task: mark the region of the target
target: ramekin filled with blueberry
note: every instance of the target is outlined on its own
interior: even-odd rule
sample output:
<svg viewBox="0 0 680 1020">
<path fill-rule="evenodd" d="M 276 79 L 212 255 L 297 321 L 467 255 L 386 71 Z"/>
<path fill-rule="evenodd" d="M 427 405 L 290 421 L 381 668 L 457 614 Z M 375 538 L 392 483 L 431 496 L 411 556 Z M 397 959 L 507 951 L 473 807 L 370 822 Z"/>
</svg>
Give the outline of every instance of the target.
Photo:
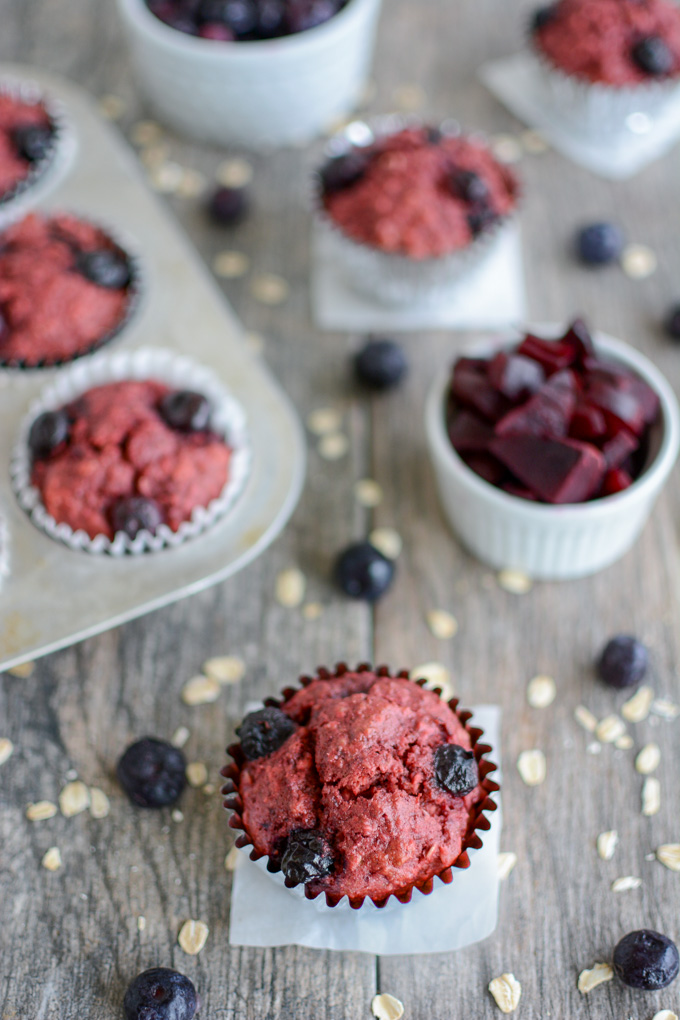
<svg viewBox="0 0 680 1020">
<path fill-rule="evenodd" d="M 176 130 L 197 140 L 222 145 L 242 145 L 257 149 L 305 143 L 323 132 L 357 105 L 368 79 L 381 0 L 117 0 L 127 32 L 139 81 L 159 118 Z"/>
<path fill-rule="evenodd" d="M 239 742 L 227 749 L 234 762 L 224 768 L 226 807 L 233 812 L 229 824 L 241 833 L 235 842 L 294 893 L 325 907 L 385 906 L 390 898 L 408 904 L 415 889 L 428 895 L 437 882 L 451 883 L 455 869 L 469 867 L 469 853 L 482 845 L 482 833 L 491 826 L 485 814 L 496 809 L 492 795 L 499 787 L 490 776 L 497 768 L 485 757 L 492 749 L 482 742 L 483 732 L 470 724 L 471 713 L 460 711 L 456 700 L 447 702 L 405 673 L 363 664 L 353 669 L 340 663 L 333 670 L 319 669 L 314 677 L 301 677 L 300 687 L 283 690 L 281 699 L 267 699 L 264 708 L 246 716 L 237 731 Z"/>
<path fill-rule="evenodd" d="M 680 445 L 680 412 L 672 388 L 651 361 L 630 345 L 598 333 L 592 336 L 582 319 L 566 327 L 541 327 L 518 337 L 497 339 L 474 348 L 433 383 L 426 406 L 426 432 L 442 505 L 449 524 L 473 554 L 496 569 L 517 568 L 536 578 L 559 579 L 588 575 L 614 562 L 634 543 L 675 463 Z"/>
<path fill-rule="evenodd" d="M 142 348 L 109 356 L 102 354 L 65 369 L 34 403 L 20 428 L 11 463 L 12 484 L 20 504 L 41 531 L 75 550 L 118 556 L 171 549 L 205 532 L 227 513 L 244 487 L 249 472 L 250 452 L 244 412 L 211 371 L 186 358 L 164 349 Z"/>
<path fill-rule="evenodd" d="M 518 208 L 520 187 L 515 174 L 497 160 L 481 136 L 463 133 L 454 120 L 435 127 L 395 115 L 366 123 L 356 121 L 331 140 L 313 182 L 316 227 L 329 258 L 355 290 L 379 302 L 395 305 L 435 299 L 486 256 L 503 231 L 508 229 Z"/>
</svg>

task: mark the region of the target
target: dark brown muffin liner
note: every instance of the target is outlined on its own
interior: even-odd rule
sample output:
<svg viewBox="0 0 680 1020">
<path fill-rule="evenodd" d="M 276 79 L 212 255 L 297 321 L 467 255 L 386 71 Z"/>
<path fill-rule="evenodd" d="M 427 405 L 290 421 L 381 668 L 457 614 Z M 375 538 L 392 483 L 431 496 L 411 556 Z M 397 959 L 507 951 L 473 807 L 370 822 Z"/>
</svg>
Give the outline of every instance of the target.
<svg viewBox="0 0 680 1020">
<path fill-rule="evenodd" d="M 141 257 L 127 237 L 122 237 L 118 231 L 106 224 L 74 212 L 57 209 L 45 214 L 39 213 L 49 220 L 61 215 L 71 216 L 101 232 L 117 251 L 124 255 L 129 265 L 131 279 L 126 288 L 127 294 L 127 302 L 123 316 L 120 321 L 114 328 L 81 351 L 66 358 L 44 358 L 37 362 L 28 363 L 23 359 L 3 358 L 0 352 L 0 370 L 12 370 L 20 373 L 53 369 L 68 365 L 84 357 L 94 354 L 120 336 L 128 327 L 131 321 L 137 314 L 145 292 L 145 278 Z M 31 215 L 30 209 L 24 215 Z M 12 222 L 21 222 L 23 216 L 18 220 Z M 0 232 L 0 243 L 3 236 Z"/>
<path fill-rule="evenodd" d="M 3 217 L 10 214 L 12 203 L 29 192 L 36 185 L 43 182 L 59 162 L 60 152 L 67 143 L 69 135 L 72 131 L 62 105 L 45 94 L 39 85 L 33 82 L 10 79 L 1 79 L 0 84 L 0 92 L 28 105 L 42 107 L 46 113 L 53 131 L 52 141 L 45 156 L 29 166 L 27 174 L 10 189 L 0 196 L 0 211 Z"/>
<path fill-rule="evenodd" d="M 392 896 L 402 904 L 410 903 L 414 889 L 428 896 L 433 890 L 436 877 L 444 884 L 451 884 L 454 876 L 453 869 L 467 869 L 470 865 L 470 854 L 483 846 L 481 834 L 489 830 L 492 825 L 485 813 L 497 810 L 497 804 L 491 796 L 501 788 L 490 776 L 498 767 L 485 757 L 492 749 L 489 745 L 482 743 L 483 729 L 467 725 L 474 713 L 458 709 L 459 700 L 454 698 L 446 702 L 469 734 L 479 769 L 480 785 L 485 796 L 471 809 L 468 828 L 459 856 L 448 866 L 425 880 L 410 885 L 379 900 L 364 896 L 357 898 L 347 897 L 350 908 L 357 910 L 369 899 L 378 908 L 384 908 Z M 221 774 L 227 781 L 220 791 L 224 796 L 224 807 L 233 812 L 228 823 L 230 827 L 241 832 L 234 844 L 241 849 L 252 846 L 249 856 L 253 862 L 266 858 L 266 869 L 273 874 L 282 871 L 279 862 L 256 850 L 244 824 L 242 816 L 243 806 L 239 791 L 240 773 L 245 760 L 239 741 L 226 748 L 233 761 L 221 770 Z M 409 671 L 403 670 L 395 674 L 386 666 L 373 667 L 367 663 L 361 663 L 353 670 L 345 663 L 338 663 L 333 671 L 319 666 L 316 676 L 301 676 L 299 682 L 302 689 L 316 680 L 330 680 L 338 678 L 349 672 L 374 672 L 377 676 L 411 680 Z M 301 689 L 288 686 L 282 690 L 280 698 L 266 698 L 264 705 L 279 708 Z M 336 907 L 346 896 L 325 892 L 326 906 Z M 322 892 L 313 893 L 308 886 L 304 886 L 305 898 L 315 900 Z M 285 886 L 293 890 L 297 884 L 285 878 Z M 412 682 L 423 688 L 427 681 L 421 678 Z M 441 696 L 441 688 L 427 688 Z"/>
</svg>

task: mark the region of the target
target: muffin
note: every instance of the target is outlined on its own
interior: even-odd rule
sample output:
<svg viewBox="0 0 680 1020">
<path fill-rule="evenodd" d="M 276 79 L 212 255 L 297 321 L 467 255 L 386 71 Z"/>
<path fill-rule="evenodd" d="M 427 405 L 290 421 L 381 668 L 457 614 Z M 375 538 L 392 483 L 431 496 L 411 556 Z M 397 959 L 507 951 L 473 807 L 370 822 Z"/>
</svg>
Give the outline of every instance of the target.
<svg viewBox="0 0 680 1020">
<path fill-rule="evenodd" d="M 0 239 L 0 365 L 27 368 L 55 366 L 91 352 L 114 337 L 127 320 L 138 291 L 137 270 L 130 257 L 99 227 L 71 215 L 59 214 L 49 216 L 31 213 L 5 230 Z"/>
<path fill-rule="evenodd" d="M 366 898 L 383 907 L 392 895 L 404 903 L 410 901 L 414 887 L 429 894 L 437 877 L 446 883 L 452 882 L 452 869 L 469 867 L 468 850 L 481 847 L 480 831 L 490 827 L 482 812 L 496 807 L 488 795 L 499 788 L 488 776 L 496 768 L 483 757 L 491 748 L 479 743 L 482 732 L 469 726 L 470 713 L 458 712 L 456 700 L 447 703 L 402 672 L 393 676 L 387 667 L 372 668 L 365 663 L 352 670 L 340 663 L 333 672 L 320 668 L 316 677 L 301 677 L 301 688 L 284 690 L 281 701 L 267 700 L 265 708 L 246 717 L 237 732 L 241 741 L 227 749 L 235 763 L 224 768 L 226 807 L 234 811 L 229 824 L 243 832 L 236 845 L 252 846 L 251 859 L 267 858 L 267 870 L 282 874 L 288 888 L 302 887 L 308 900 L 324 894 L 328 906 L 335 906 L 346 896 L 352 908 L 359 908 Z"/>
<path fill-rule="evenodd" d="M 669 0 L 557 0 L 553 4 L 538 9 L 534 14 L 530 28 L 532 47 L 541 65 L 550 100 L 557 110 L 581 129 L 600 136 L 625 131 L 643 133 L 651 128 L 654 120 L 680 87 L 680 7 Z"/>
<path fill-rule="evenodd" d="M 8 202 L 35 181 L 48 167 L 55 155 L 58 133 L 57 124 L 41 98 L 0 83 L 0 206 Z"/>
<path fill-rule="evenodd" d="M 374 130 L 365 125 L 361 145 L 352 144 L 344 138 L 334 140 L 329 157 L 318 172 L 315 186 L 319 228 L 341 271 L 356 290 L 391 304 L 435 297 L 481 258 L 518 207 L 519 187 L 515 175 L 495 158 L 480 136 L 462 134 L 452 123 L 438 128 L 407 124 L 387 118 Z M 350 137 L 357 137 L 358 124 L 354 124 Z"/>
</svg>

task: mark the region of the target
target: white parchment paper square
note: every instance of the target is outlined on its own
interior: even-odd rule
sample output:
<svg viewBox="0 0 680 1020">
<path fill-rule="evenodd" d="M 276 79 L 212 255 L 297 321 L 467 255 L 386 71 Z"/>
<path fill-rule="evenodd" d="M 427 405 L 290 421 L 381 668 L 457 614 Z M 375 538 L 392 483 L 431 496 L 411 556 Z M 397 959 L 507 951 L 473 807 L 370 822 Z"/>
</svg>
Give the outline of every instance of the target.
<svg viewBox="0 0 680 1020">
<path fill-rule="evenodd" d="M 520 53 L 511 57 L 485 64 L 479 69 L 479 77 L 486 86 L 512 113 L 531 127 L 538 130 L 556 149 L 575 162 L 603 177 L 610 179 L 624 179 L 632 176 L 670 150 L 680 137 L 680 100 L 670 103 L 666 111 L 656 120 L 652 129 L 644 135 L 629 134 L 615 143 L 594 140 L 580 135 L 567 120 L 561 120 L 545 102 L 544 93 L 536 63 L 528 53 Z"/>
<path fill-rule="evenodd" d="M 367 332 L 384 331 L 413 331 L 429 329 L 494 329 L 515 325 L 527 317 L 527 308 L 519 228 L 515 225 L 502 233 L 486 258 L 458 281 L 454 281 L 445 296 L 434 301 L 393 307 L 357 294 L 346 281 L 327 249 L 323 235 L 315 234 L 313 240 L 312 283 L 311 301 L 315 322 L 322 329 Z"/>
<path fill-rule="evenodd" d="M 361 951 L 379 955 L 396 955 L 443 952 L 458 949 L 488 937 L 496 928 L 499 885 L 497 862 L 502 821 L 500 808 L 490 815 L 491 829 L 483 835 L 483 848 L 470 854 L 471 864 L 467 870 L 454 870 L 454 880 L 449 886 L 437 881 L 432 894 L 425 896 L 416 891 L 410 904 L 400 904 L 392 899 L 382 911 L 369 904 L 359 910 L 327 908 L 294 895 L 248 858 L 246 853 L 241 854 L 233 877 L 229 940 L 231 944 L 263 947 L 292 944 L 322 949 Z M 492 746 L 491 760 L 500 767 L 500 707 L 484 705 L 473 709 L 473 723 L 484 730 L 483 740 Z"/>
</svg>

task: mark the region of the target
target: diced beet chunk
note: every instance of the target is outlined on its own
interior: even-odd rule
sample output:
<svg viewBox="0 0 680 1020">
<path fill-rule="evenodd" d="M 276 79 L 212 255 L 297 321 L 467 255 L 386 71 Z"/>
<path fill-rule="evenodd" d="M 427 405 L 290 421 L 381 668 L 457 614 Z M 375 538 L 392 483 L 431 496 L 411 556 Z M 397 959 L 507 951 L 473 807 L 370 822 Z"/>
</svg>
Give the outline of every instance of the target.
<svg viewBox="0 0 680 1020">
<path fill-rule="evenodd" d="M 607 429 L 606 419 L 602 410 L 590 404 L 582 403 L 576 407 L 572 417 L 569 432 L 570 437 L 586 441 L 600 438 L 606 435 Z"/>
<path fill-rule="evenodd" d="M 514 402 L 528 397 L 540 389 L 545 380 L 545 373 L 541 365 L 534 360 L 518 354 L 511 354 L 501 351 L 493 358 L 488 367 L 488 378 L 492 385 L 504 396 Z"/>
<path fill-rule="evenodd" d="M 660 401 L 658 396 L 654 390 L 646 383 L 642 379 L 634 378 L 630 382 L 630 390 L 637 399 L 642 409 L 643 416 L 646 424 L 650 425 L 655 423 L 660 413 Z"/>
<path fill-rule="evenodd" d="M 575 359 L 581 366 L 585 359 L 594 356 L 594 349 L 591 335 L 583 319 L 577 318 L 571 325 L 562 339 L 561 343 L 569 345 L 573 350 L 575 354 Z"/>
<path fill-rule="evenodd" d="M 600 495 L 605 496 L 612 495 L 622 491 L 629 487 L 632 483 L 633 479 L 626 471 L 620 468 L 615 468 L 608 471 L 605 475 L 601 490 Z"/>
<path fill-rule="evenodd" d="M 474 359 L 461 359 L 455 364 L 451 385 L 451 392 L 457 401 L 491 421 L 495 422 L 507 412 L 511 406 L 510 402 L 492 386 L 487 377 L 488 361 L 479 363 Z"/>
<path fill-rule="evenodd" d="M 639 440 L 627 429 L 622 427 L 613 437 L 603 444 L 602 451 L 608 469 L 618 468 L 639 448 Z"/>
<path fill-rule="evenodd" d="M 448 426 L 449 436 L 453 447 L 458 453 L 479 451 L 483 452 L 487 450 L 489 442 L 494 435 L 492 426 L 478 416 L 468 410 L 460 409 L 451 419 Z"/>
<path fill-rule="evenodd" d="M 576 378 L 571 370 L 564 370 L 555 374 L 524 404 L 510 411 L 496 425 L 496 435 L 532 435 L 559 438 L 567 435 L 578 396 L 578 386 Z"/>
<path fill-rule="evenodd" d="M 576 503 L 587 500 L 600 488 L 606 469 L 604 457 L 594 446 L 574 440 L 557 440 L 528 435 L 498 436 L 491 444 L 491 451 L 523 484 L 536 493 L 540 499 L 553 504 Z"/>
<path fill-rule="evenodd" d="M 629 390 L 619 389 L 599 380 L 595 380 L 588 383 L 585 395 L 588 402 L 594 404 L 604 412 L 609 432 L 612 436 L 617 433 L 621 427 L 626 427 L 637 436 L 641 435 L 645 427 L 645 417 L 642 405 L 637 396 Z"/>
<path fill-rule="evenodd" d="M 471 453 L 463 457 L 464 461 L 472 470 L 486 481 L 493 485 L 499 485 L 503 479 L 507 478 L 507 472 L 504 466 L 494 457 L 487 453 Z"/>
<path fill-rule="evenodd" d="M 501 488 L 510 495 L 536 502 L 538 499 L 535 493 L 518 482 L 510 480 L 502 483 Z"/>
<path fill-rule="evenodd" d="M 576 361 L 576 350 L 571 344 L 560 341 L 551 341 L 542 339 L 529 334 L 520 345 L 516 352 L 540 363 L 548 375 L 569 367 Z"/>
</svg>

